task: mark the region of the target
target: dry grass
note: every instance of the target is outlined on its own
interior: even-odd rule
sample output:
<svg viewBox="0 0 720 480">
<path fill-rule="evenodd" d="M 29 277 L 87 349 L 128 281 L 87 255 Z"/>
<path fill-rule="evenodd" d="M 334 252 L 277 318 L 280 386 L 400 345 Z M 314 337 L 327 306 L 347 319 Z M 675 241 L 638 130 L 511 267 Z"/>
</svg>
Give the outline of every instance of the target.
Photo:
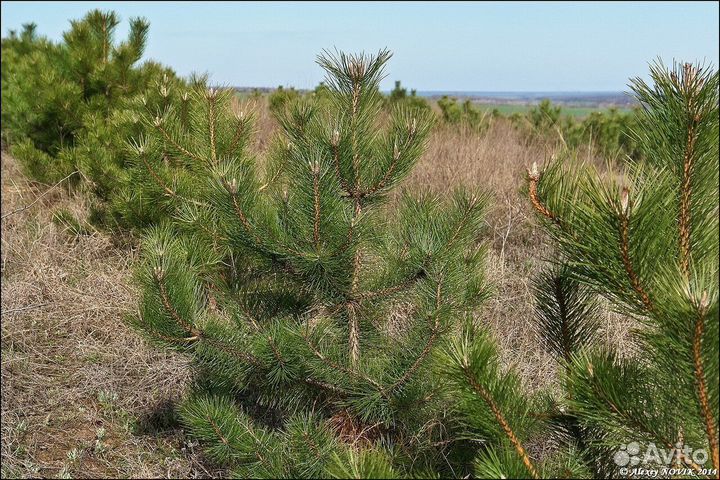
<svg viewBox="0 0 720 480">
<path fill-rule="evenodd" d="M 187 370 L 183 358 L 151 349 L 123 323 L 123 318 L 135 308 L 136 293 L 131 285 L 131 265 L 136 255 L 133 251 L 115 247 L 107 236 L 97 233 L 76 238 L 66 233 L 52 221 L 52 209 L 66 208 L 82 218 L 85 208 L 82 198 L 58 188 L 47 193 L 30 208 L 10 215 L 2 220 L 2 477 L 187 477 L 207 474 L 177 430 L 149 432 L 163 423 L 152 419 L 161 415 L 163 404 L 181 395 L 187 380 Z M 33 202 L 47 188 L 30 184 L 19 172 L 13 160 L 2 154 L 2 215 L 9 213 Z"/>
<path fill-rule="evenodd" d="M 122 321 L 135 307 L 136 294 L 131 281 L 132 264 L 136 255 L 132 249 L 115 246 L 104 233 L 73 237 L 52 221 L 52 211 L 64 207 L 81 219 L 87 210 L 82 195 L 31 184 L 18 170 L 12 159 L 2 156 L 2 215 L 31 203 L 43 192 L 47 192 L 31 207 L 2 219 L 2 476 L 83 477 L 181 477 L 210 476 L 218 472 L 207 471 L 182 433 L 163 417 L 164 407 L 182 395 L 189 378 L 184 358 L 150 348 Z M 530 281 L 550 251 L 521 193 L 526 165 L 549 156 L 542 146 L 527 144 L 508 123 L 499 121 L 484 135 L 451 127 L 437 127 L 430 141 L 428 150 L 406 185 L 442 191 L 459 184 L 476 185 L 492 193 L 495 202 L 483 234 L 492 245 L 487 270 L 496 292 L 478 317 L 495 331 L 506 363 L 516 365 L 527 387 L 532 390 L 555 383 L 555 365 L 535 339 Z M 266 149 L 275 125 L 264 107 L 255 105 L 258 129 L 254 146 L 259 151 Z M 604 335 L 610 343 L 623 341 L 626 328 L 618 328 L 622 320 L 608 313 Z"/>
</svg>

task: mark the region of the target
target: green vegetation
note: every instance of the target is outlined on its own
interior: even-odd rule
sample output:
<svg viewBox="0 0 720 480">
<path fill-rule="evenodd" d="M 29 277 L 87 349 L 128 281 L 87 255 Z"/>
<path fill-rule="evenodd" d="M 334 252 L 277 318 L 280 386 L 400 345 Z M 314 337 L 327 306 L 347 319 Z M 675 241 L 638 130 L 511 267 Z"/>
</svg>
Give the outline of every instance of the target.
<svg viewBox="0 0 720 480">
<path fill-rule="evenodd" d="M 183 203 L 177 221 L 149 233 L 139 279 L 144 291 L 136 326 L 154 342 L 192 356 L 197 382 L 180 413 L 189 434 L 200 439 L 209 457 L 243 477 L 353 476 L 438 476 L 480 474 L 509 465 L 513 472 L 554 475 L 554 465 L 532 462 L 522 443 L 543 423 L 529 413 L 541 407 L 540 399 L 522 394 L 516 373 L 500 369 L 490 334 L 472 323 L 472 314 L 488 295 L 483 273 L 484 246 L 477 241 L 487 200 L 481 193 L 460 190 L 444 201 L 429 195 L 406 196 L 389 208 L 384 201 L 421 155 L 433 117 L 424 109 L 395 108 L 385 127 L 381 127 L 383 99 L 376 88 L 389 55 L 385 50 L 374 57 L 324 54 L 317 60 L 326 71 L 331 108 L 321 109 L 310 103 L 296 103 L 279 116 L 283 134 L 275 146 L 269 167 L 264 173 L 250 156 L 225 152 L 235 132 L 213 113 L 222 111 L 216 92 L 196 98 L 207 115 L 193 116 L 184 143 L 172 152 L 171 162 L 193 164 L 193 191 L 173 198 Z M 168 132 L 182 131 L 175 117 L 159 121 Z M 200 146 L 208 162 L 199 162 L 193 146 Z M 465 439 L 484 438 L 483 445 Z"/>
<path fill-rule="evenodd" d="M 143 19 L 131 19 L 128 39 L 116 42 L 117 14 L 93 11 L 72 25 L 58 44 L 41 37 L 32 23 L 2 40 L 2 135 L 29 177 L 44 183 L 68 182 L 92 195 L 90 223 L 76 219 L 68 208 L 59 209 L 49 218 L 73 236 L 92 236 L 98 226 L 143 232 L 136 280 L 142 294 L 130 324 L 155 345 L 189 356 L 194 380 L 176 412 L 186 434 L 199 441 L 207 460 L 241 478 L 467 478 L 616 477 L 616 448 L 634 442 L 671 449 L 679 443 L 707 451 L 707 464 L 680 450 L 671 463 L 702 475 L 702 468 L 719 468 L 718 259 L 718 74 L 707 68 L 651 66 L 652 86 L 636 79 L 633 83 L 640 109 L 580 113 L 545 102 L 509 117 L 531 145 L 561 147 L 562 154 L 543 169 L 528 169 L 528 195 L 554 248 L 551 267 L 534 281 L 538 342 L 556 361 L 561 381 L 551 389 L 527 391 L 516 368 L 502 364 L 491 330 L 478 314 L 491 291 L 485 277 L 485 217 L 490 197 L 467 186 L 444 195 L 397 190 L 425 150 L 436 120 L 478 137 L 504 112 L 447 97 L 438 100 L 439 116 L 427 101 L 398 83 L 387 97 L 378 89 L 390 53 L 384 50 L 373 56 L 324 53 L 317 58 L 327 78 L 310 93 L 281 87 L 267 96 L 268 108 L 279 127 L 266 152 L 250 151 L 255 118 L 236 106 L 234 90 L 210 88 L 203 76 L 181 80 L 168 67 L 141 61 L 149 26 Z M 618 350 L 599 341 L 598 297 L 635 322 L 633 351 Z M 577 160 L 579 150 L 589 146 L 611 161 L 603 172 Z M 96 399 L 104 410 L 115 413 L 117 397 L 104 391 Z M 104 428 L 96 433 L 96 454 L 105 453 Z M 90 363 L 100 363 L 101 352 L 90 353 Z"/>
<path fill-rule="evenodd" d="M 81 178 L 97 197 L 96 221 L 111 225 L 123 220 L 111 205 L 129 189 L 127 143 L 130 137 L 140 134 L 138 115 L 140 108 L 156 111 L 162 109 L 166 97 L 182 84 L 171 70 L 151 62 L 138 65 L 144 50 L 149 25 L 144 19 L 131 19 L 128 39 L 117 44 L 113 39 L 120 21 L 115 13 L 95 11 L 89 13 L 81 20 L 72 22 L 71 29 L 64 33 L 63 42 L 55 44 L 37 35 L 33 24 L 26 25 L 20 35 L 13 32 L 2 41 L 2 113 L 3 135 L 10 145 L 11 152 L 32 179 L 47 183 L 54 183 L 66 178 L 77 183 Z"/>
<path fill-rule="evenodd" d="M 438 102 L 442 118 L 445 122 L 454 125 L 464 125 L 476 131 L 481 133 L 485 131 L 489 128 L 492 115 L 478 108 L 469 100 L 464 101 L 461 105 L 456 99 L 444 95 Z"/>
<path fill-rule="evenodd" d="M 618 110 L 613 108 L 603 111 L 592 112 L 581 120 L 577 120 L 573 117 L 564 114 L 564 109 L 559 106 L 554 106 L 549 100 L 543 100 L 540 104 L 527 110 L 524 114 L 515 113 L 509 119 L 531 140 L 538 140 L 553 143 L 560 143 L 569 148 L 575 150 L 590 146 L 598 150 L 601 155 L 606 158 L 628 157 L 638 159 L 642 154 L 638 142 L 635 137 L 637 128 L 637 112 L 622 113 Z"/>
<path fill-rule="evenodd" d="M 636 442 L 646 449 L 651 444 L 671 450 L 680 443 L 671 465 L 703 475 L 702 469 L 718 469 L 718 270 L 718 73 L 684 63 L 668 71 L 662 64 L 651 66 L 652 86 L 637 78 L 632 86 L 642 106 L 638 113 L 636 139 L 647 160 L 627 161 L 623 177 L 602 174 L 575 161 L 559 159 L 540 172 L 535 165 L 529 172 L 529 192 L 532 203 L 557 246 L 559 259 L 568 267 L 541 285 L 541 310 L 554 303 L 561 315 L 541 315 L 547 339 L 565 370 L 564 424 L 573 435 L 575 447 L 595 461 L 597 474 L 613 464 L 600 464 L 597 452 L 610 446 Z M 636 319 L 639 327 L 633 333 L 638 351 L 629 359 L 626 352 L 605 348 L 587 348 L 595 331 L 593 310 L 572 279 L 577 279 L 611 302 L 614 309 Z M 701 461 L 681 448 L 704 449 L 707 456 Z"/>
<path fill-rule="evenodd" d="M 476 105 L 481 109 L 492 112 L 496 110 L 499 115 L 510 116 L 514 114 L 525 114 L 536 106 L 528 104 L 509 104 L 505 103 L 501 104 L 484 103 Z M 614 107 L 592 107 L 568 105 L 562 105 L 562 114 L 580 120 L 594 113 L 606 113 Z M 618 113 L 626 114 L 631 112 L 633 109 L 625 108 L 617 108 Z"/>
<path fill-rule="evenodd" d="M 416 90 L 412 89 L 409 95 L 406 88 L 402 87 L 400 81 L 396 81 L 394 88 L 385 100 L 390 108 L 400 105 L 410 108 L 412 108 L 431 111 L 430 103 L 424 98 L 417 96 Z"/>
</svg>

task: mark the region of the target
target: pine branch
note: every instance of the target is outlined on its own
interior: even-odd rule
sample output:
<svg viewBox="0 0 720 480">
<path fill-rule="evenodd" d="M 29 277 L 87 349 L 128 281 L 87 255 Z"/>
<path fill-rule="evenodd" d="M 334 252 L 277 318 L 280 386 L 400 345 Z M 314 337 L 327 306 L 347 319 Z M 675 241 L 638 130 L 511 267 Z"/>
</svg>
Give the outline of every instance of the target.
<svg viewBox="0 0 720 480">
<path fill-rule="evenodd" d="M 691 182 L 697 135 L 696 127 L 700 120 L 699 114 L 696 110 L 694 97 L 697 89 L 702 87 L 703 79 L 699 78 L 699 85 L 694 84 L 699 70 L 687 62 L 683 67 L 683 75 L 684 85 L 676 84 L 679 90 L 683 90 L 687 100 L 687 112 L 689 117 L 685 150 L 683 157 L 683 173 L 681 191 L 679 223 L 680 237 L 680 260 L 681 270 L 685 276 L 689 276 L 691 242 L 690 238 L 691 222 L 691 202 L 692 186 Z"/>
<path fill-rule="evenodd" d="M 527 170 L 529 185 L 529 195 L 533 206 L 540 214 L 549 219 L 561 227 L 562 223 L 558 217 L 554 214 L 543 204 L 538 195 L 537 188 L 542 174 L 538 171 L 537 164 L 533 162 L 532 168 Z"/>
<path fill-rule="evenodd" d="M 169 298 L 164 281 L 164 270 L 160 267 L 156 267 L 153 272 L 159 292 L 161 300 L 166 312 L 171 316 L 176 323 L 180 326 L 194 339 L 199 337 L 200 333 L 191 323 L 182 318 L 182 317 L 173 306 Z"/>
<path fill-rule="evenodd" d="M 478 383 L 467 365 L 463 365 L 463 370 L 467 381 L 472 388 L 488 406 L 507 437 L 522 460 L 525 467 L 532 477 L 536 479 L 540 478 L 539 473 L 530 459 L 522 444 L 513 431 L 502 412 L 498 407 L 490 393 Z"/>
<path fill-rule="evenodd" d="M 622 192 L 620 210 L 619 208 L 620 231 L 620 251 L 623 265 L 633 289 L 639 296 L 643 304 L 649 313 L 655 309 L 649 297 L 633 267 L 629 251 L 629 218 L 631 206 L 629 195 L 629 191 L 626 186 Z"/>
<path fill-rule="evenodd" d="M 319 182 L 320 168 L 319 163 L 316 161 L 311 164 L 311 168 L 313 179 L 313 195 L 314 213 L 313 236 L 314 245 L 316 249 L 319 247 L 320 235 L 320 222 L 321 218 L 320 201 L 320 189 Z"/>
<path fill-rule="evenodd" d="M 183 147 L 173 139 L 167 131 L 163 126 L 163 119 L 159 117 L 155 117 L 153 124 L 158 131 L 162 134 L 163 138 L 167 141 L 178 151 L 187 157 L 201 163 L 205 163 L 206 161 Z"/>
<path fill-rule="evenodd" d="M 206 97 L 208 104 L 208 123 L 210 147 L 211 159 L 212 165 L 216 165 L 217 163 L 216 131 L 216 123 L 217 119 L 215 111 L 217 94 L 215 89 L 212 88 L 207 92 Z"/>
<path fill-rule="evenodd" d="M 702 297 L 699 303 L 694 335 L 693 340 L 693 356 L 694 370 L 698 399 L 700 404 L 700 408 L 704 422 L 713 465 L 716 470 L 720 471 L 720 451 L 715 421 L 713 417 L 713 413 L 708 400 L 707 386 L 702 357 L 702 342 L 708 306 L 707 292 L 703 292 Z"/>
<path fill-rule="evenodd" d="M 431 334 L 425 346 L 413 363 L 388 389 L 391 392 L 405 384 L 418 368 L 428 355 L 436 342 L 440 328 L 440 322 L 439 313 L 441 302 L 441 281 L 439 281 L 437 286 L 435 311 L 432 317 L 434 320 L 431 329 Z"/>
</svg>

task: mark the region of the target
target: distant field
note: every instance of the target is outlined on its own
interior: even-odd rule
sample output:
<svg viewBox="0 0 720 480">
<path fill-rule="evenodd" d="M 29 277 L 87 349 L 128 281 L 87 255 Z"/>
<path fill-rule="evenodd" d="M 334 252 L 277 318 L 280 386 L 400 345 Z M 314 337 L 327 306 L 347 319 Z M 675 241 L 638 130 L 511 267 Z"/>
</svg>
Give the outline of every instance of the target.
<svg viewBox="0 0 720 480">
<path fill-rule="evenodd" d="M 525 104 L 519 103 L 475 103 L 476 106 L 489 112 L 496 108 L 502 115 L 507 116 L 517 113 L 524 113 L 536 105 L 529 103 Z M 582 118 L 587 116 L 593 112 L 602 112 L 607 111 L 612 107 L 604 106 L 567 106 L 560 103 L 554 103 L 554 106 L 561 106 L 563 115 L 570 116 L 576 118 Z M 236 95 L 239 100 L 250 100 L 258 94 L 249 90 L 240 90 L 236 91 Z M 630 107 L 616 106 L 615 108 L 622 113 L 627 113 L 631 111 Z M 269 88 L 260 92 L 262 96 L 267 96 Z M 428 99 L 432 103 L 437 102 L 436 98 Z"/>
<path fill-rule="evenodd" d="M 502 115 L 510 115 L 514 113 L 524 113 L 534 106 L 533 105 L 511 104 L 480 104 L 479 107 L 485 110 L 490 111 L 497 109 Z M 590 113 L 600 111 L 600 112 L 609 110 L 609 107 L 591 107 L 569 106 L 562 106 L 562 113 L 576 118 L 580 118 L 588 116 Z M 631 110 L 628 108 L 617 108 L 618 112 L 626 113 Z"/>
</svg>

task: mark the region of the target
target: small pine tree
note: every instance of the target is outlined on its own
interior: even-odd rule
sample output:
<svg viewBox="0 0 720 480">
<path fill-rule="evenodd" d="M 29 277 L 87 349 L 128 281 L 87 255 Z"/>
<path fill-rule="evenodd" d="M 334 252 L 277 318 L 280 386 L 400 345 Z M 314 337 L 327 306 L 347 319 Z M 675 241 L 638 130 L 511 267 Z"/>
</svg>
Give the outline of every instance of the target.
<svg viewBox="0 0 720 480">
<path fill-rule="evenodd" d="M 431 111 L 431 106 L 427 100 L 418 96 L 416 90 L 411 90 L 411 92 L 408 96 L 407 89 L 401 86 L 401 83 L 398 79 L 395 83 L 394 88 L 385 99 L 386 107 L 390 110 L 399 106 L 403 106 L 406 108 Z"/>
<path fill-rule="evenodd" d="M 490 126 L 493 117 L 482 109 L 475 107 L 469 99 L 460 104 L 455 98 L 444 96 L 438 100 L 438 106 L 441 111 L 442 119 L 447 123 L 451 125 L 459 125 L 467 127 L 479 133 L 485 132 Z"/>
<path fill-rule="evenodd" d="M 120 18 L 114 13 L 95 10 L 87 14 L 83 19 L 72 22 L 61 43 L 54 43 L 37 35 L 34 24 L 26 25 L 20 36 L 13 32 L 3 41 L 2 94 L 3 135 L 10 143 L 11 151 L 31 178 L 45 182 L 56 182 L 75 171 L 80 174 L 69 177 L 76 183 L 82 178 L 81 185 L 91 192 L 91 220 L 98 225 L 129 227 L 142 226 L 148 219 L 127 218 L 123 197 L 131 187 L 128 169 L 131 165 L 127 144 L 128 140 L 141 134 L 145 127 L 140 120 L 143 115 L 158 115 L 171 104 L 171 96 L 185 89 L 185 84 L 172 70 L 154 62 L 138 64 L 143 52 L 148 29 L 147 21 L 131 18 L 128 39 L 119 43 L 113 40 Z"/>
<path fill-rule="evenodd" d="M 534 166 L 528 171 L 530 201 L 544 222 L 572 276 L 606 297 L 615 309 L 638 320 L 638 330 L 632 333 L 639 347 L 636 359 L 609 347 L 557 352 L 564 358 L 567 403 L 588 448 L 614 448 L 634 442 L 674 450 L 673 466 L 691 469 L 695 473 L 716 475 L 719 468 L 718 450 L 718 74 L 710 69 L 682 63 L 669 70 L 658 62 L 651 66 L 652 86 L 637 78 L 632 87 L 641 105 L 634 137 L 647 159 L 629 162 L 623 175 L 605 174 L 559 159 L 541 172 Z M 544 314 L 545 331 L 552 332 L 564 324 L 578 333 L 580 339 L 588 337 L 592 315 L 578 315 L 570 324 Z M 601 464 L 592 469 L 617 475 L 609 458 L 597 459 Z M 682 445 L 707 452 L 706 464 L 684 451 Z"/>
<path fill-rule="evenodd" d="M 136 325 L 153 341 L 192 355 L 198 382 L 180 414 L 190 433 L 202 440 L 210 457 L 248 477 L 344 475 L 347 468 L 401 475 L 448 471 L 448 458 L 477 447 L 452 438 L 463 425 L 447 415 L 448 398 L 431 371 L 436 352 L 457 321 L 470 313 L 487 296 L 482 267 L 484 248 L 476 241 L 487 199 L 480 194 L 460 190 L 444 203 L 429 195 L 401 195 L 397 203 L 387 204 L 388 195 L 410 171 L 422 152 L 432 123 L 429 113 L 397 107 L 387 121 L 382 114 L 383 99 L 377 87 L 389 52 L 383 51 L 374 57 L 324 54 L 319 57 L 332 98 L 331 108 L 320 109 L 308 102 L 296 103 L 279 116 L 282 132 L 263 170 L 246 152 L 232 148 L 244 116 L 228 117 L 224 91 L 204 90 L 190 96 L 185 118 L 182 108 L 170 108 L 165 116 L 151 119 L 154 132 L 134 147 L 139 164 L 145 164 L 144 181 L 155 187 L 155 196 L 175 212 L 173 223 L 154 230 L 144 244 L 145 259 L 139 277 L 144 292 Z M 372 447 L 373 453 L 357 453 L 349 445 Z"/>
<path fill-rule="evenodd" d="M 299 99 L 300 99 L 300 94 L 294 87 L 285 88 L 281 85 L 268 96 L 268 107 L 271 113 L 277 116 L 283 112 L 287 107 Z"/>
</svg>

